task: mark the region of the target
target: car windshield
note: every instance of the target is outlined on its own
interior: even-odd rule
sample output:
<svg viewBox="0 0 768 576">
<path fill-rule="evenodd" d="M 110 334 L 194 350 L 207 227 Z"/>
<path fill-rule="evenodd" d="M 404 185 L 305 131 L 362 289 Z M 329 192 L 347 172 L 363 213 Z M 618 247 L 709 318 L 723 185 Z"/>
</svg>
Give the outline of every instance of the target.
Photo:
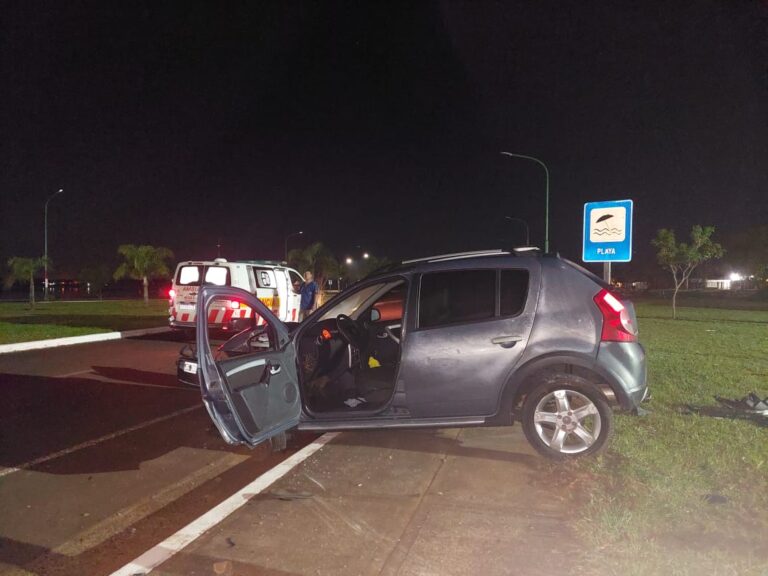
<svg viewBox="0 0 768 576">
<path fill-rule="evenodd" d="M 383 282 L 364 287 L 338 302 L 324 313 L 320 320 L 325 320 L 338 317 L 341 313 L 354 318 L 357 312 L 365 307 L 366 304 L 374 301 L 376 297 L 402 282 L 402 280 L 387 282 Z"/>
</svg>

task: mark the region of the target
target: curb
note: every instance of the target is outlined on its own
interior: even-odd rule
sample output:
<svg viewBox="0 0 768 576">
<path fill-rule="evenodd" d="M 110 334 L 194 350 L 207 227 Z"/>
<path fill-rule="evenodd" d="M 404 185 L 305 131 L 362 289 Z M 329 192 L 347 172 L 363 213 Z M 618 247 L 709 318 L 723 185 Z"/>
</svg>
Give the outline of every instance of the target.
<svg viewBox="0 0 768 576">
<path fill-rule="evenodd" d="M 107 341 L 140 336 L 170 332 L 172 328 L 166 327 L 159 327 L 157 328 L 141 329 L 118 332 L 109 332 L 78 336 L 24 342 L 0 345 L 0 354 L 35 350 L 81 344 Z"/>
</svg>

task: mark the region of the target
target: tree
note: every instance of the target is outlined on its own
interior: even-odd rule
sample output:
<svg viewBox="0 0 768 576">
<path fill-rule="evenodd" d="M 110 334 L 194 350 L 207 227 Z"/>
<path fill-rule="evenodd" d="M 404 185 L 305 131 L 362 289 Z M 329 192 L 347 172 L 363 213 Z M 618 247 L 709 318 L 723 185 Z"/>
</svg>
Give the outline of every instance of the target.
<svg viewBox="0 0 768 576">
<path fill-rule="evenodd" d="M 339 266 L 338 262 L 330 250 L 325 245 L 320 242 L 316 242 L 303 249 L 295 249 L 290 251 L 288 255 L 288 261 L 289 265 L 297 270 L 302 274 L 306 271 L 311 271 L 319 287 L 323 289 L 325 285 L 325 280 L 329 278 L 337 277 L 339 272 Z"/>
<path fill-rule="evenodd" d="M 33 258 L 13 257 L 8 260 L 8 265 L 10 272 L 5 281 L 6 288 L 10 288 L 15 282 L 28 280 L 29 284 L 29 299 L 30 307 L 34 310 L 35 304 L 34 275 L 44 268 L 45 258 Z"/>
<path fill-rule="evenodd" d="M 664 229 L 657 230 L 657 234 L 652 243 L 657 250 L 657 259 L 660 265 L 671 272 L 674 280 L 674 289 L 672 301 L 673 313 L 673 318 L 676 318 L 676 298 L 679 290 L 699 264 L 708 260 L 722 257 L 724 253 L 722 246 L 711 239 L 716 228 L 710 226 L 694 225 L 690 233 L 690 243 L 677 242 L 674 230 Z"/>
<path fill-rule="evenodd" d="M 149 305 L 148 287 L 150 278 L 166 278 L 170 276 L 170 269 L 165 261 L 173 257 L 173 253 L 170 249 L 163 247 L 156 247 L 148 245 L 138 245 L 127 244 L 119 246 L 118 253 L 126 259 L 117 269 L 113 275 L 114 279 L 118 280 L 126 277 L 143 281 L 143 296 L 145 304 Z"/>
<path fill-rule="evenodd" d="M 87 284 L 91 292 L 98 296 L 101 300 L 104 286 L 108 283 L 112 276 L 109 271 L 108 267 L 104 265 L 84 268 L 79 274 L 78 279 L 82 282 Z"/>
</svg>

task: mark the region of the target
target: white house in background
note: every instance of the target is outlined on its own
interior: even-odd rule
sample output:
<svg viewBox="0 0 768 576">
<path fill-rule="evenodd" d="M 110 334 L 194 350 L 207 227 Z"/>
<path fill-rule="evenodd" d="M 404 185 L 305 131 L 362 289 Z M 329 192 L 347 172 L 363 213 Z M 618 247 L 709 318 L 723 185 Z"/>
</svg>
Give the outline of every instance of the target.
<svg viewBox="0 0 768 576">
<path fill-rule="evenodd" d="M 730 290 L 732 281 L 729 279 L 706 279 L 705 282 L 705 288 L 710 289 L 726 290 Z"/>
<path fill-rule="evenodd" d="M 730 290 L 738 286 L 740 287 L 739 283 L 743 281 L 744 277 L 740 274 L 735 272 L 730 274 L 728 278 L 716 279 L 709 279 L 705 280 L 705 288 L 723 290 Z"/>
</svg>

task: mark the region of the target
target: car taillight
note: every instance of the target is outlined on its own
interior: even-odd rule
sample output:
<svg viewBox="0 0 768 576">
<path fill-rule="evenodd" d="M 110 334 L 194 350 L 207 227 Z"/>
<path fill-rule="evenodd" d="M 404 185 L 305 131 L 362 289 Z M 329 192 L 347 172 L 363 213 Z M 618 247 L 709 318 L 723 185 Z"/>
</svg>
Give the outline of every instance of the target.
<svg viewBox="0 0 768 576">
<path fill-rule="evenodd" d="M 175 300 L 176 294 L 175 290 L 174 289 L 170 289 L 168 292 L 168 297 L 170 301 L 171 301 Z"/>
<path fill-rule="evenodd" d="M 241 305 L 239 301 L 230 301 L 230 308 L 235 309 L 239 309 Z"/>
<path fill-rule="evenodd" d="M 603 289 L 593 298 L 603 317 L 603 323 L 601 337 L 601 341 L 635 342 L 637 340 L 635 327 L 633 326 L 631 317 L 628 310 L 617 297 L 607 290 Z"/>
</svg>

